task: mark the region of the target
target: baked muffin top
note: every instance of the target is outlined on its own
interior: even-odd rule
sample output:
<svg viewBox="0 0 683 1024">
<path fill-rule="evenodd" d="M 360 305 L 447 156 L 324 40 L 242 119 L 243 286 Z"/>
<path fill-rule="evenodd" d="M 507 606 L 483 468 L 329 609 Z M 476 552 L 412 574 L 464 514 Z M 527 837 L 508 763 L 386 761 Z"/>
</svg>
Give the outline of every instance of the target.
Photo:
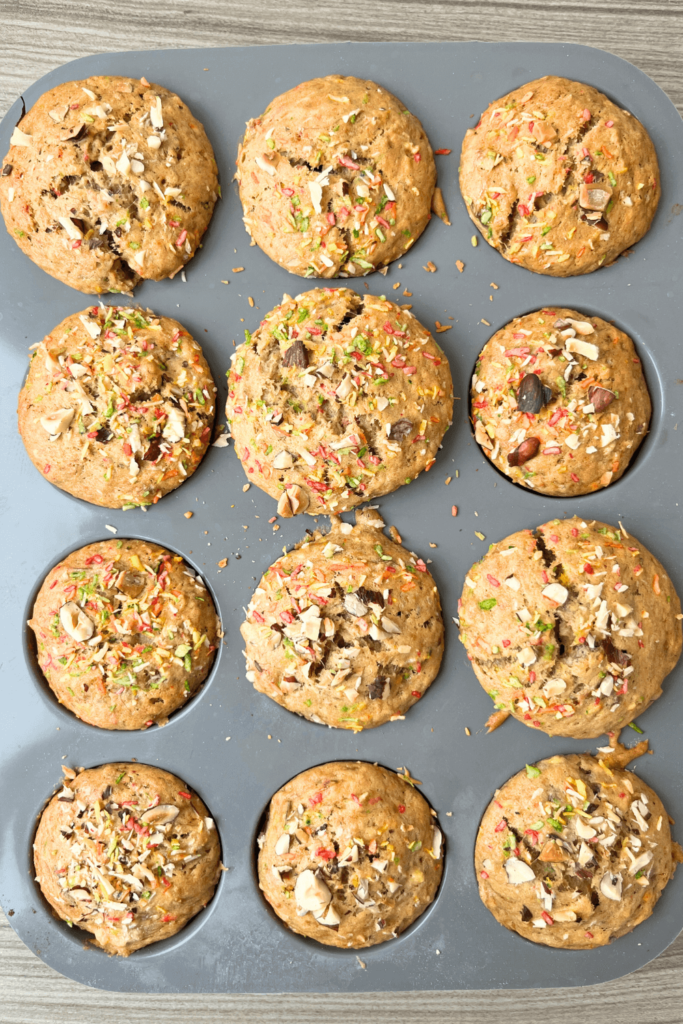
<svg viewBox="0 0 683 1024">
<path fill-rule="evenodd" d="M 43 270 L 79 291 L 88 293 L 129 292 L 142 280 L 172 277 L 193 257 L 211 218 L 219 187 L 214 153 L 202 126 L 176 94 L 161 86 L 125 77 L 95 76 L 62 84 L 43 94 L 14 130 L 0 177 L 0 207 L 8 230 L 22 250 Z"/>
<path fill-rule="evenodd" d="M 288 271 L 306 277 L 326 278 L 362 276 L 404 255 L 428 224 L 436 179 L 435 158 L 421 123 L 395 96 L 373 82 L 352 77 L 330 76 L 305 82 L 274 99 L 262 116 L 249 121 L 238 151 L 237 174 L 247 231 L 264 252 Z"/>
<path fill-rule="evenodd" d="M 510 261 L 538 273 L 562 277 L 588 273 L 613 262 L 623 251 L 643 238 L 654 217 L 661 193 L 658 160 L 651 140 L 643 124 L 592 86 L 555 76 L 547 76 L 521 86 L 488 106 L 477 125 L 466 132 L 461 154 L 460 187 L 470 217 L 489 244 Z"/>
</svg>

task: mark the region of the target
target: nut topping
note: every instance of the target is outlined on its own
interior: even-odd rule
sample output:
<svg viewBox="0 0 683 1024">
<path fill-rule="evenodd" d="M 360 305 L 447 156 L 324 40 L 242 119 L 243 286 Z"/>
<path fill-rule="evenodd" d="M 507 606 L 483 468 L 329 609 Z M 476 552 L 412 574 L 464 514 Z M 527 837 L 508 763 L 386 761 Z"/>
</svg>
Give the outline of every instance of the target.
<svg viewBox="0 0 683 1024">
<path fill-rule="evenodd" d="M 85 642 L 93 636 L 95 629 L 94 623 L 78 605 L 74 601 L 64 604 L 60 609 L 59 616 L 62 627 L 71 638 L 77 642 Z"/>
</svg>

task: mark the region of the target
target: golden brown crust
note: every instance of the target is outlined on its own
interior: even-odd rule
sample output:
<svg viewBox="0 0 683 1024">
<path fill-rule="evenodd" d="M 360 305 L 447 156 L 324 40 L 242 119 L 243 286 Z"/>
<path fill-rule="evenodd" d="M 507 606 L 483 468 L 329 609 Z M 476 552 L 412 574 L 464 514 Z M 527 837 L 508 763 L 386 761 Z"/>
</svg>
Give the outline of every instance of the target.
<svg viewBox="0 0 683 1024">
<path fill-rule="evenodd" d="M 43 270 L 79 291 L 88 293 L 129 292 L 140 280 L 172 277 L 192 258 L 209 223 L 218 194 L 217 172 L 213 152 L 202 126 L 175 94 L 160 86 L 126 77 L 95 77 L 59 85 L 43 95 L 15 128 L 0 178 L 0 206 L 8 231 L 23 251 Z"/>
<path fill-rule="evenodd" d="M 39 665 L 59 701 L 85 722 L 106 729 L 142 729 L 155 723 L 165 724 L 170 714 L 195 695 L 211 669 L 221 633 L 220 622 L 207 589 L 182 558 L 157 545 L 139 540 L 114 540 L 92 544 L 71 553 L 49 572 L 38 593 L 29 626 L 35 632 Z"/>
<path fill-rule="evenodd" d="M 438 591 L 424 562 L 382 534 L 383 521 L 373 511 L 357 515 L 355 528 L 333 517 L 330 534 L 317 533 L 276 561 L 263 576 L 247 610 L 247 619 L 240 628 L 246 646 L 247 676 L 258 690 L 288 709 L 315 722 L 357 732 L 399 719 L 422 697 L 438 673 L 443 652 L 444 630 Z"/>
<path fill-rule="evenodd" d="M 671 838 L 667 813 L 655 792 L 631 772 L 607 768 L 602 760 L 583 754 L 550 757 L 519 772 L 502 786 L 486 809 L 479 828 L 475 850 L 475 867 L 482 901 L 501 925 L 534 942 L 563 949 L 590 949 L 602 946 L 629 932 L 649 916 L 674 871 L 676 859 Z"/>
<path fill-rule="evenodd" d="M 550 735 L 596 737 L 626 726 L 660 696 L 662 682 L 678 661 L 682 646 L 680 600 L 663 566 L 631 535 L 596 521 L 589 522 L 576 518 L 542 524 L 536 531 L 520 531 L 491 546 L 488 553 L 468 572 L 460 603 L 460 636 L 477 677 L 500 710 L 507 710 L 519 720 Z"/>
<path fill-rule="evenodd" d="M 489 244 L 509 260 L 537 273 L 562 277 L 588 273 L 614 261 L 624 250 L 638 242 L 651 226 L 661 194 L 657 157 L 648 133 L 638 120 L 591 86 L 555 76 L 548 76 L 526 84 L 490 104 L 476 126 L 466 132 L 461 155 L 460 187 L 471 219 Z"/>
<path fill-rule="evenodd" d="M 35 871 L 41 890 L 59 918 L 93 933 L 93 943 L 107 952 L 127 956 L 138 949 L 176 934 L 211 900 L 220 875 L 220 843 L 215 825 L 203 801 L 179 778 L 159 768 L 140 764 L 114 763 L 68 775 L 63 790 L 51 799 L 41 817 L 34 843 Z"/>
<path fill-rule="evenodd" d="M 333 762 L 307 770 L 288 782 L 271 800 L 264 832 L 259 838 L 258 872 L 260 889 L 276 913 L 290 929 L 327 945 L 356 948 L 368 947 L 396 937 L 421 915 L 436 895 L 443 872 L 443 837 L 426 799 L 399 775 L 379 766 L 361 762 Z"/>
<path fill-rule="evenodd" d="M 177 321 L 131 307 L 92 307 L 68 317 L 45 338 L 33 355 L 25 385 L 19 395 L 19 429 L 29 457 L 47 480 L 76 497 L 103 507 L 124 508 L 153 504 L 193 474 L 209 445 L 215 413 L 215 384 L 200 346 Z"/>
<path fill-rule="evenodd" d="M 651 412 L 650 397 L 632 340 L 623 332 L 599 317 L 589 317 L 570 309 L 551 307 L 517 318 L 493 335 L 479 356 L 471 386 L 471 412 L 476 438 L 486 457 L 515 482 L 540 493 L 558 496 L 574 496 L 593 492 L 620 479 L 647 433 Z"/>
<path fill-rule="evenodd" d="M 306 277 L 332 278 L 362 276 L 404 255 L 427 226 L 437 176 L 432 150 L 421 124 L 398 99 L 373 82 L 350 77 L 330 76 L 308 81 L 274 99 L 262 116 L 249 121 L 238 153 L 237 170 L 246 230 L 265 252 L 288 271 Z"/>
<path fill-rule="evenodd" d="M 368 499 L 387 494 L 431 468 L 453 413 L 452 380 L 447 359 L 431 335 L 409 312 L 382 298 L 359 295 L 351 290 L 319 288 L 285 300 L 271 312 L 233 356 L 226 412 L 235 442 L 235 450 L 250 480 L 279 500 L 279 512 L 287 517 L 305 511 L 312 514 L 348 511 Z"/>
</svg>

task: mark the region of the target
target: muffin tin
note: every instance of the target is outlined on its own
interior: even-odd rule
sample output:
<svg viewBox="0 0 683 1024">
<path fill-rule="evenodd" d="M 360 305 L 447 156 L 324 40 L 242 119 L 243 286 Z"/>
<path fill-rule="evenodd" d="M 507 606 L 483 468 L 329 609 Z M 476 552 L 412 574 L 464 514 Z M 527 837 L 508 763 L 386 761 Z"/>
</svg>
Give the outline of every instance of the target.
<svg viewBox="0 0 683 1024">
<path fill-rule="evenodd" d="M 246 120 L 262 111 L 274 96 L 305 79 L 334 72 L 372 78 L 397 94 L 421 119 L 433 146 L 454 152 L 435 158 L 452 228 L 435 219 L 398 268 L 350 282 L 356 290 L 395 297 L 408 287 L 415 315 L 431 329 L 437 319 L 454 327 L 437 337 L 450 359 L 456 396 L 454 422 L 432 471 L 378 503 L 385 521 L 398 527 L 406 546 L 431 559 L 447 622 L 446 652 L 439 678 L 404 720 L 356 735 L 305 722 L 255 692 L 246 678 L 238 625 L 262 570 L 314 525 L 307 515 L 269 525 L 275 503 L 255 487 L 244 493 L 245 476 L 231 448 L 211 448 L 194 477 L 148 512 L 103 510 L 52 488 L 29 463 L 16 429 L 16 398 L 27 368 L 28 350 L 67 315 L 87 306 L 87 299 L 39 271 L 1 231 L 2 432 L 6 440 L 3 498 L 6 570 L 2 609 L 4 669 L 0 756 L 4 813 L 0 855 L 0 899 L 17 933 L 50 967 L 91 986 L 120 991 L 351 991 L 555 987 L 603 982 L 639 968 L 673 941 L 683 924 L 683 868 L 669 885 L 650 920 L 611 946 L 588 952 L 559 951 L 528 943 L 500 927 L 479 901 L 472 860 L 476 826 L 494 790 L 526 763 L 559 752 L 593 751 L 599 742 L 549 738 L 510 720 L 492 736 L 483 729 L 492 704 L 472 674 L 453 621 L 465 573 L 492 540 L 565 514 L 622 523 L 664 563 L 679 591 L 683 588 L 683 559 L 678 532 L 683 427 L 677 430 L 683 301 L 678 281 L 683 258 L 679 177 L 683 161 L 683 126 L 673 105 L 653 82 L 627 62 L 589 47 L 522 43 L 354 44 L 164 51 L 102 55 L 78 60 L 44 77 L 24 94 L 27 107 L 56 83 L 98 74 L 142 76 L 176 90 L 203 122 L 216 152 L 224 190 L 201 251 L 187 267 L 187 282 L 143 283 L 135 301 L 181 321 L 202 345 L 219 387 L 221 409 L 232 345 L 288 292 L 295 294 L 315 284 L 288 275 L 248 242 L 232 177 L 238 139 Z M 562 280 L 539 276 L 511 265 L 481 241 L 477 245 L 457 187 L 458 156 L 464 132 L 491 99 L 548 72 L 592 83 L 639 117 L 653 138 L 661 164 L 663 195 L 652 229 L 630 256 L 592 275 Z M 213 595 L 225 628 L 225 643 L 201 692 L 164 727 L 133 733 L 102 731 L 83 724 L 56 703 L 36 666 L 26 621 L 44 573 L 67 552 L 109 535 L 106 523 L 125 536 L 152 540 L 182 554 L 201 573 Z M 360 953 L 326 948 L 284 930 L 257 891 L 254 853 L 258 824 L 271 795 L 296 773 L 333 759 L 360 759 L 409 768 L 439 816 L 447 840 L 444 879 L 435 903 L 400 938 Z M 88 934 L 55 920 L 32 878 L 31 844 L 37 817 L 59 781 L 59 763 L 88 766 L 132 758 L 173 771 L 199 792 L 217 821 L 226 868 L 212 903 L 175 937 L 118 960 L 87 945 Z M 489 336 L 511 318 L 553 303 L 613 320 L 635 340 L 655 407 L 650 433 L 624 477 L 606 490 L 584 498 L 548 499 L 515 486 L 484 461 L 467 420 L 469 379 L 477 354 Z M 656 790 L 674 819 L 683 820 L 683 761 L 680 754 L 683 664 L 665 682 L 664 695 L 639 720 L 657 754 L 632 766 Z M 0 151 L 5 153 L 22 105 L 18 100 L 0 126 Z"/>
</svg>

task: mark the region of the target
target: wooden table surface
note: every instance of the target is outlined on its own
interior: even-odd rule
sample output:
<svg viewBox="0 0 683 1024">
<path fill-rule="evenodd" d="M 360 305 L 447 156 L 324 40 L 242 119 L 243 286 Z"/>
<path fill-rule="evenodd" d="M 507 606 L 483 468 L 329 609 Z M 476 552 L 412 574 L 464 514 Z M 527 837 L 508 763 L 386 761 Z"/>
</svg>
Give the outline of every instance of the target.
<svg viewBox="0 0 683 1024">
<path fill-rule="evenodd" d="M 297 42 L 443 40 L 529 40 L 583 43 L 606 49 L 636 64 L 659 84 L 683 113 L 683 0 L 601 0 L 600 4 L 569 0 L 513 0 L 509 2 L 466 0 L 315 0 L 113 0 L 1 0 L 0 5 L 0 118 L 26 86 L 53 68 L 75 58 L 104 51 Z M 356 1024 L 362 1018 L 377 1024 L 398 1024 L 419 1016 L 433 1024 L 487 1024 L 502 1019 L 511 1024 L 550 1018 L 554 1024 L 603 1024 L 681 1024 L 683 1020 L 683 936 L 653 963 L 618 982 L 578 989 L 344 995 L 155 995 L 131 998 L 87 988 L 57 974 L 24 946 L 0 913 L 0 1021 L 15 1024 L 137 1024 L 149 1021 L 207 1024 L 220 1021 L 248 1024 L 281 1024 L 286 1017 L 300 1023 L 333 1021 L 337 1024 Z"/>
</svg>

